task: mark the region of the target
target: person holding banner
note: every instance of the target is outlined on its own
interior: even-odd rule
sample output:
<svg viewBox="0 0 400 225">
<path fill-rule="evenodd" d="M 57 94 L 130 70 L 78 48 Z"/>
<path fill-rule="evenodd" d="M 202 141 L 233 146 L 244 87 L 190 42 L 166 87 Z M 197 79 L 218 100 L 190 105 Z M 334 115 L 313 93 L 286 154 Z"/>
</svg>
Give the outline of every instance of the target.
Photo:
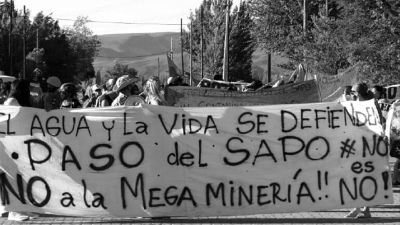
<svg viewBox="0 0 400 225">
<path fill-rule="evenodd" d="M 91 86 L 91 92 L 89 97 L 88 95 L 88 99 L 84 101 L 82 108 L 96 107 L 97 101 L 100 95 L 101 97 L 102 93 L 102 87 L 97 84 L 95 84 Z"/>
<path fill-rule="evenodd" d="M 7 99 L 9 95 L 10 90 L 11 82 L 4 82 L 0 84 L 0 104 L 4 104 L 4 101 L 7 100 Z"/>
<path fill-rule="evenodd" d="M 367 84 L 363 83 L 357 83 L 352 86 L 351 93 L 352 100 L 357 101 L 365 101 L 373 99 L 372 93 L 368 90 L 368 88 Z M 362 210 L 360 206 L 355 208 L 349 213 L 344 217 L 349 218 L 369 218 L 371 217 L 370 208 L 366 205 Z M 379 107 L 378 110 L 380 112 Z"/>
<path fill-rule="evenodd" d="M 145 102 L 146 104 L 159 105 L 166 105 L 166 102 L 164 98 L 161 93 L 161 84 L 159 78 L 155 76 L 150 76 L 152 77 L 149 77 L 144 86 L 144 90 L 146 97 Z"/>
<path fill-rule="evenodd" d="M 37 100 L 43 93 L 43 91 L 41 87 L 40 86 L 40 82 L 41 72 L 37 67 L 33 72 L 33 77 L 30 83 L 30 88 L 29 86 L 31 98 L 31 105 L 34 107 L 38 107 L 34 105 L 38 103 L 38 100 Z"/>
<path fill-rule="evenodd" d="M 124 106 L 126 99 L 137 93 L 132 94 L 132 90 L 134 89 L 134 86 L 138 79 L 137 77 L 132 77 L 128 75 L 124 75 L 120 77 L 119 77 L 116 82 L 114 87 L 114 91 L 119 94 L 118 95 L 114 100 L 111 105 L 112 106 Z"/>
<path fill-rule="evenodd" d="M 100 95 L 97 101 L 99 102 L 97 104 L 96 102 L 96 107 L 104 107 L 111 106 L 111 105 L 114 100 L 118 95 L 118 93 L 112 90 L 116 82 L 116 79 L 110 79 L 106 82 L 105 87 L 106 87 L 101 96 Z"/>
<path fill-rule="evenodd" d="M 38 108 L 41 108 L 46 110 L 47 111 L 53 110 L 55 109 L 59 109 L 61 102 L 61 98 L 59 90 L 60 85 L 61 87 L 61 82 L 58 77 L 52 76 L 47 79 L 47 92 L 43 93 L 38 99 L 39 103 L 37 105 Z"/>
<path fill-rule="evenodd" d="M 30 91 L 29 87 L 30 85 L 29 81 L 16 79 L 11 84 L 10 96 L 9 97 L 4 103 L 5 106 L 22 106 L 29 107 L 31 106 L 30 101 Z M 39 217 L 37 216 L 39 215 L 28 212 L 9 212 L 8 215 L 8 220 L 20 221 L 24 221 L 28 220 L 31 218 Z M 0 211 L 4 211 L 3 207 Z"/>
<path fill-rule="evenodd" d="M 349 86 L 343 86 L 343 91 L 342 98 L 338 101 L 347 101 L 351 100 L 351 92 L 352 86 L 348 85 Z"/>
<path fill-rule="evenodd" d="M 62 99 L 62 103 L 61 104 L 60 109 L 75 108 L 81 108 L 82 106 L 78 99 L 77 95 L 77 91 L 76 86 L 72 83 L 64 83 L 60 88 L 60 95 Z"/>
<path fill-rule="evenodd" d="M 29 82 L 25 80 L 20 80 L 16 79 L 11 83 L 11 87 L 9 95 L 9 97 L 5 100 L 4 105 L 15 106 L 22 106 L 29 107 L 31 106 L 30 97 Z"/>
<path fill-rule="evenodd" d="M 374 96 L 374 98 L 378 100 L 383 99 L 387 100 L 387 102 L 389 102 L 386 98 L 384 93 L 384 89 L 383 86 L 379 85 L 376 85 L 372 87 L 371 91 Z"/>
<path fill-rule="evenodd" d="M 390 107 L 391 105 L 389 100 L 385 97 L 384 90 L 383 86 L 379 85 L 376 85 L 372 87 L 371 91 L 374 96 L 374 97 L 378 102 L 379 107 L 381 110 L 384 118 L 387 119 L 387 115 Z"/>
<path fill-rule="evenodd" d="M 393 117 L 391 122 L 390 120 L 390 127 L 391 133 L 390 131 L 391 138 L 390 136 L 391 141 L 391 145 L 390 149 L 398 147 L 398 145 L 394 146 L 392 145 L 395 145 L 396 141 L 400 141 L 400 105 L 396 104 L 400 102 L 400 100 L 396 100 L 392 105 L 394 112 Z M 397 158 L 395 163 L 393 167 L 392 181 L 392 185 L 400 185 L 400 158 Z"/>
</svg>

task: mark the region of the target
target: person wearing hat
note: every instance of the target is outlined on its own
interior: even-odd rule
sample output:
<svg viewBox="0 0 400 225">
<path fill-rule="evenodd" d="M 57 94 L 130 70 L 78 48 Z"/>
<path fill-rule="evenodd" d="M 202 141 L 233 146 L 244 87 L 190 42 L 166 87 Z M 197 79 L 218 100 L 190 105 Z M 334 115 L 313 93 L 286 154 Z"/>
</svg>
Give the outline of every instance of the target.
<svg viewBox="0 0 400 225">
<path fill-rule="evenodd" d="M 61 85 L 61 82 L 58 77 L 52 76 L 47 79 L 47 89 L 48 91 L 42 94 L 38 99 L 39 103 L 35 104 L 36 107 L 46 109 L 44 110 L 48 111 L 56 109 L 59 109 L 62 100 L 61 99 L 60 93 L 58 90 Z"/>
<path fill-rule="evenodd" d="M 117 79 L 117 80 L 114 86 L 114 91 L 118 93 L 118 95 L 114 100 L 111 105 L 112 106 L 123 106 L 125 103 L 125 101 L 129 96 L 137 94 L 135 93 L 131 93 L 134 88 L 135 83 L 138 81 L 138 77 L 131 77 L 128 75 L 124 75 Z"/>
<path fill-rule="evenodd" d="M 62 102 L 60 106 L 60 109 L 77 108 L 82 108 L 82 106 L 78 99 L 77 94 L 77 89 L 74 83 L 64 83 L 59 89 L 60 95 L 62 99 Z"/>
</svg>

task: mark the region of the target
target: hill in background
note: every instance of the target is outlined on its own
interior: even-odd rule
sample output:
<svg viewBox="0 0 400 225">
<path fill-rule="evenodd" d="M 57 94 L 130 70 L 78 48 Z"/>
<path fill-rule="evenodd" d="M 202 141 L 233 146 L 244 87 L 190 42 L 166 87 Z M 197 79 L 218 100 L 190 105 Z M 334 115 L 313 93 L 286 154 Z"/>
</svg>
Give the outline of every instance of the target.
<svg viewBox="0 0 400 225">
<path fill-rule="evenodd" d="M 99 35 L 98 37 L 102 44 L 99 50 L 99 55 L 94 62 L 94 68 L 96 72 L 99 70 L 103 78 L 107 74 L 106 71 L 110 68 L 114 66 L 116 59 L 122 64 L 138 70 L 140 75 L 145 78 L 152 75 L 168 76 L 168 70 L 166 53 L 173 49 L 173 59 L 176 65 L 181 69 L 182 63 L 179 39 L 181 33 L 150 33 L 146 34 L 119 34 Z M 267 55 L 260 51 L 256 51 L 253 55 L 253 68 L 254 72 L 264 83 L 267 81 L 268 61 Z M 277 66 L 285 60 L 285 59 L 273 55 L 271 61 L 272 63 L 271 74 L 273 80 L 278 76 L 289 72 Z M 184 59 L 185 71 L 189 71 L 189 58 L 185 52 Z"/>
</svg>

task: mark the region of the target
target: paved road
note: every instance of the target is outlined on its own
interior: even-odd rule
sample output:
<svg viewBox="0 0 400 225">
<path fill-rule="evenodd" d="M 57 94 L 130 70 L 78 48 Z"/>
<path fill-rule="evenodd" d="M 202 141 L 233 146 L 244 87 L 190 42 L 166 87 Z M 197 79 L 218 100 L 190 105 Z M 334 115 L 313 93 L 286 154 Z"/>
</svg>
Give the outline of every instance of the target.
<svg viewBox="0 0 400 225">
<path fill-rule="evenodd" d="M 327 211 L 294 213 L 266 214 L 246 216 L 224 217 L 209 217 L 158 219 L 153 219 L 145 218 L 141 219 L 133 218 L 117 218 L 105 217 L 95 218 L 73 217 L 62 217 L 42 215 L 38 218 L 28 221 L 20 222 L 12 221 L 8 221 L 6 217 L 0 218 L 0 225 L 5 224 L 42 224 L 49 225 L 53 224 L 57 225 L 66 224 L 79 225 L 77 224 L 92 225 L 100 224 L 104 225 L 109 224 L 113 225 L 120 224 L 188 224 L 192 225 L 197 224 L 214 224 L 218 225 L 229 224 L 276 224 L 280 225 L 295 224 L 306 224 L 308 225 L 317 224 L 385 224 L 400 225 L 400 186 L 393 186 L 394 204 L 380 205 L 371 207 L 372 218 L 366 219 L 344 218 L 350 209 L 331 210 Z M 391 167 L 393 167 L 394 160 L 390 159 Z"/>
</svg>

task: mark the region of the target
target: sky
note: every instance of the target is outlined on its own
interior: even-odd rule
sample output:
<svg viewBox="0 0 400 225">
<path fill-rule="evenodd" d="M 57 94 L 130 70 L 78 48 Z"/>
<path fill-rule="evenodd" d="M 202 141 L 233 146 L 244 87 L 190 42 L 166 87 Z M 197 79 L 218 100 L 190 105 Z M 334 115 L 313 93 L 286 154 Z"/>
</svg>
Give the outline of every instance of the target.
<svg viewBox="0 0 400 225">
<path fill-rule="evenodd" d="M 60 27 L 71 26 L 78 16 L 88 17 L 89 20 L 98 21 L 86 24 L 96 35 L 128 33 L 145 33 L 168 32 L 180 32 L 180 24 L 182 18 L 183 28 L 186 29 L 189 22 L 188 18 L 191 12 L 198 8 L 203 0 L 14 0 L 15 9 L 23 10 L 23 7 L 31 11 L 31 20 L 38 12 L 42 11 L 44 15 L 50 15 L 55 19 L 59 20 Z M 241 0 L 233 0 L 234 5 L 238 5 Z M 109 22 L 121 22 L 119 23 L 107 23 Z"/>
</svg>

